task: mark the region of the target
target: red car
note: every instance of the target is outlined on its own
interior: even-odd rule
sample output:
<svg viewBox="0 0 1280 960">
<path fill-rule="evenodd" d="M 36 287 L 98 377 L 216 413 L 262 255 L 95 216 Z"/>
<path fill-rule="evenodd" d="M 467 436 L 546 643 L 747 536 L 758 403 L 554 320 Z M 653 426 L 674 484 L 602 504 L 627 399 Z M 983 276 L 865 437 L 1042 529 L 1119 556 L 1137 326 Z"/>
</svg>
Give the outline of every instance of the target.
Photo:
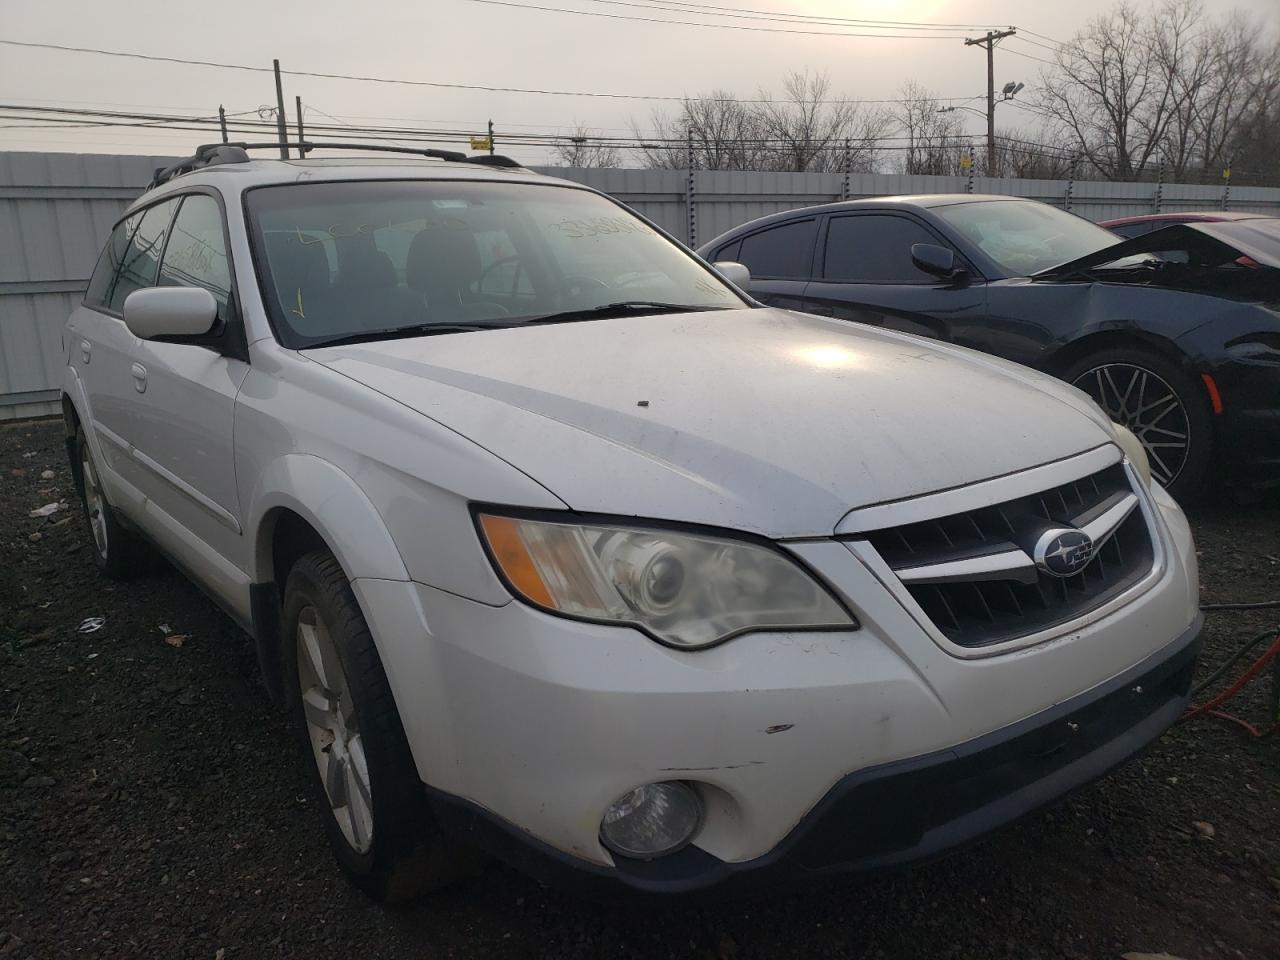
<svg viewBox="0 0 1280 960">
<path fill-rule="evenodd" d="M 1160 213 L 1140 215 L 1103 221 L 1099 225 L 1127 238 L 1134 238 L 1170 225 L 1194 222 L 1218 222 L 1257 219 L 1278 219 L 1267 215 L 1245 212 L 1213 211 L 1188 211 L 1183 212 Z M 1243 255 L 1236 262 L 1243 266 L 1256 267 L 1257 263 L 1249 257 Z"/>
<path fill-rule="evenodd" d="M 1195 222 L 1217 222 L 1264 218 L 1266 215 L 1244 212 L 1212 211 L 1181 212 L 1155 213 L 1114 219 L 1100 222 L 1099 225 L 1127 238 L 1133 238 L 1172 224 Z"/>
</svg>

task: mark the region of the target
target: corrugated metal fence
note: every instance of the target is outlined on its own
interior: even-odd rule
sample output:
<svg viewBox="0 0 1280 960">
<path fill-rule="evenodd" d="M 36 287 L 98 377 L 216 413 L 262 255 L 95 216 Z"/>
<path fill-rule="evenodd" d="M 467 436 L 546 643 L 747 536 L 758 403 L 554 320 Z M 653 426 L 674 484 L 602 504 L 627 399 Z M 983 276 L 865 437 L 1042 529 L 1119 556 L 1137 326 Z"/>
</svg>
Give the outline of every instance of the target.
<svg viewBox="0 0 1280 960">
<path fill-rule="evenodd" d="M 56 412 L 61 360 L 60 335 L 62 324 L 86 286 L 101 245 L 119 213 L 169 158 L 51 153 L 0 153 L 0 420 Z M 919 193 L 962 192 L 1006 194 L 1040 200 L 1096 220 L 1162 210 L 1229 209 L 1280 215 L 1280 188 L 1269 188 L 1050 180 L 1010 180 L 960 177 L 869 174 L 699 171 L 543 168 L 544 172 L 583 183 L 611 194 L 694 246 L 748 220 L 792 208 L 866 196 Z"/>
<path fill-rule="evenodd" d="M 691 179 L 685 171 L 542 168 L 544 172 L 586 184 L 618 198 L 695 247 L 748 220 L 798 207 L 869 196 L 933 193 L 984 193 L 1025 197 L 1063 208 L 1095 221 L 1159 211 L 1230 209 L 1280 215 L 1280 188 L 1052 180 L 1023 180 L 951 176 L 914 175 L 697 171 Z"/>
<path fill-rule="evenodd" d="M 56 153 L 0 153 L 0 420 L 55 412 L 61 375 L 61 329 L 74 304 L 80 300 L 100 250 L 115 220 L 151 177 L 164 158 Z"/>
</svg>

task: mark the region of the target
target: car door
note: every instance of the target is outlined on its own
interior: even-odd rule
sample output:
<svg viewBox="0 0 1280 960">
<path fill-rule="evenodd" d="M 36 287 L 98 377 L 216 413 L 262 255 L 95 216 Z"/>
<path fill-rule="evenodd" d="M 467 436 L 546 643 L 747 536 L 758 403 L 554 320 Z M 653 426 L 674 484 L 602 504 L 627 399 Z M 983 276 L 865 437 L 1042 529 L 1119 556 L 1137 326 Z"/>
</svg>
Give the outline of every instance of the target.
<svg viewBox="0 0 1280 960">
<path fill-rule="evenodd" d="M 161 251 L 176 202 L 164 200 L 117 223 L 96 267 L 82 309 L 75 313 L 67 326 L 69 358 L 80 379 L 109 498 L 119 508 L 128 511 L 130 503 L 138 498 L 142 479 L 130 452 L 138 422 L 137 390 L 131 367 L 135 338 L 123 322 L 123 304 L 129 293 L 155 282 Z M 117 478 L 129 486 L 121 490 Z"/>
<path fill-rule="evenodd" d="M 805 288 L 812 273 L 813 256 L 817 235 L 817 217 L 807 217 L 769 226 L 749 234 L 719 251 L 715 258 L 719 260 L 735 260 L 747 266 L 751 274 L 749 293 L 757 299 L 772 306 L 789 309 L 803 309 Z"/>
<path fill-rule="evenodd" d="M 179 525 L 178 537 L 193 537 L 242 570 L 244 561 L 233 453 L 233 412 L 236 395 L 250 368 L 236 345 L 243 342 L 223 210 L 218 196 L 204 191 L 183 195 L 160 264 L 157 285 L 202 287 L 212 293 L 218 305 L 218 318 L 208 338 L 135 341 L 130 372 L 136 383 L 138 417 L 134 440 L 135 456 L 147 477 L 148 511 L 156 507 Z M 220 571 L 208 569 L 210 587 L 230 590 L 229 567 Z"/>
<path fill-rule="evenodd" d="M 912 261 L 911 247 L 920 242 L 952 248 L 922 223 L 906 215 L 887 211 L 833 215 L 825 218 L 816 257 L 815 278 L 805 291 L 805 311 L 960 343 L 969 342 L 969 327 L 986 319 L 986 285 L 954 250 L 957 266 L 966 268 L 963 279 L 942 280 L 919 269 Z"/>
</svg>

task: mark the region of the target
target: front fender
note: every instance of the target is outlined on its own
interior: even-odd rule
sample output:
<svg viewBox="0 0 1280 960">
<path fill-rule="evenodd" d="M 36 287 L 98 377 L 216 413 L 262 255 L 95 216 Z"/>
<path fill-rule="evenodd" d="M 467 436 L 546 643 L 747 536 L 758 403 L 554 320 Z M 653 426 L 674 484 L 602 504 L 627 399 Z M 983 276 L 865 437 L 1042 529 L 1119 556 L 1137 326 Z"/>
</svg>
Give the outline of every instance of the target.
<svg viewBox="0 0 1280 960">
<path fill-rule="evenodd" d="M 352 478 L 328 461 L 310 454 L 287 454 L 273 461 L 262 471 L 251 497 L 247 529 L 253 532 L 254 540 L 250 576 L 256 584 L 271 581 L 274 575 L 271 544 L 275 513 L 283 508 L 302 517 L 319 533 L 350 579 L 364 578 L 407 581 L 410 577 L 396 544 L 378 511 Z"/>
</svg>

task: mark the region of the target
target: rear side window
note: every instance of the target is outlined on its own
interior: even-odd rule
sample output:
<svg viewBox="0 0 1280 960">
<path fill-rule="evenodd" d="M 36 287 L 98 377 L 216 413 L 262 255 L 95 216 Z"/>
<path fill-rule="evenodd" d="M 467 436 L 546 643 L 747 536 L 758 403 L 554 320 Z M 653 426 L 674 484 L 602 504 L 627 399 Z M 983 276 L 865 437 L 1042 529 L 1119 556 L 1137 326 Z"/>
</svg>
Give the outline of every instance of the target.
<svg viewBox="0 0 1280 960">
<path fill-rule="evenodd" d="M 931 284 L 937 282 L 936 278 L 917 268 L 912 261 L 911 246 L 917 243 L 939 244 L 938 240 L 922 226 L 904 217 L 888 215 L 857 215 L 831 218 L 824 257 L 823 278 L 831 281 L 888 284 Z"/>
<path fill-rule="evenodd" d="M 218 304 L 219 320 L 228 320 L 232 286 L 221 211 L 218 204 L 211 196 L 194 194 L 184 198 L 171 230 L 159 274 L 158 286 L 186 286 L 201 287 L 212 293 Z"/>
<path fill-rule="evenodd" d="M 107 304 L 109 309 L 118 313 L 122 312 L 124 301 L 130 293 L 138 289 L 153 286 L 156 281 L 160 259 L 176 200 L 169 200 L 146 209 L 126 248 Z"/>
<path fill-rule="evenodd" d="M 89 283 L 85 298 L 86 305 L 107 308 L 118 269 L 125 255 L 130 237 L 140 218 L 135 214 L 120 222 L 113 230 L 101 254 Z"/>
<path fill-rule="evenodd" d="M 748 267 L 753 278 L 808 279 L 811 273 L 812 249 L 816 231 L 816 220 L 811 219 L 787 223 L 749 235 L 743 239 L 738 257 L 739 261 Z"/>
</svg>

